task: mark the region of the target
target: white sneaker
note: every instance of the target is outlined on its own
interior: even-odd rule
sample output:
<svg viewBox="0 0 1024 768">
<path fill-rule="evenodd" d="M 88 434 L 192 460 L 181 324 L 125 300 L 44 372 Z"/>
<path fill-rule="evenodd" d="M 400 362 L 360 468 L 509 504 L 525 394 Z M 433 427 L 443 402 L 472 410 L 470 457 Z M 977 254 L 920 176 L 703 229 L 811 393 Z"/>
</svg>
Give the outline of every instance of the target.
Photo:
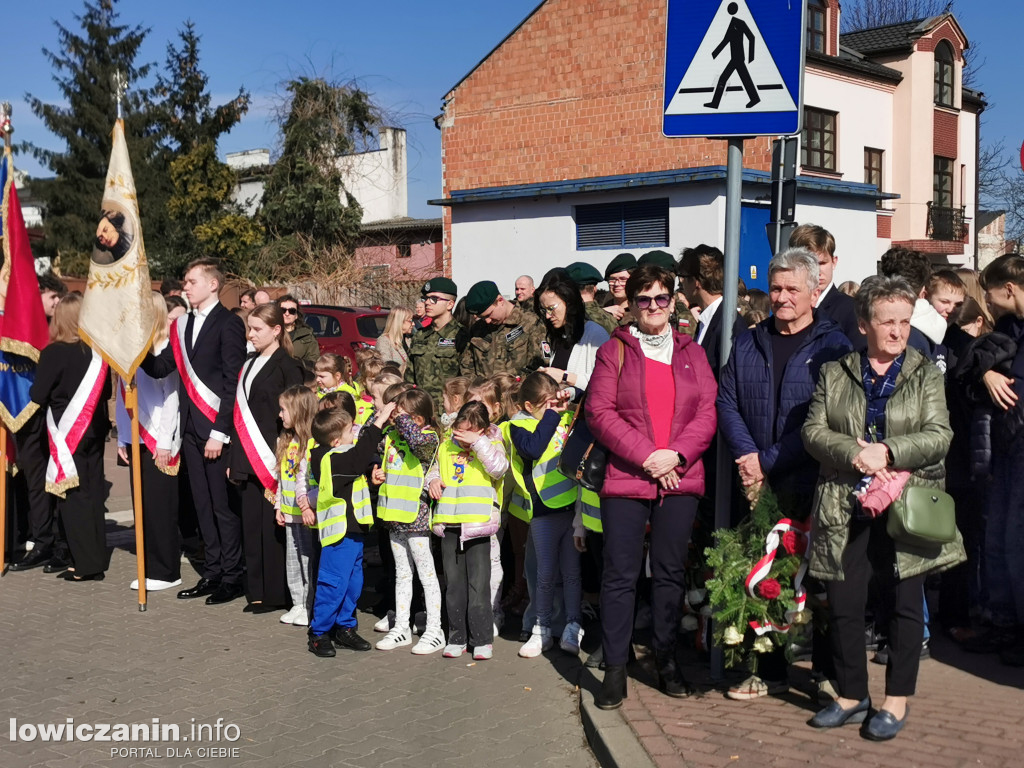
<svg viewBox="0 0 1024 768">
<path fill-rule="evenodd" d="M 445 645 L 444 633 L 427 631 L 423 633 L 416 645 L 411 650 L 411 654 L 422 655 L 428 655 L 442 649 Z"/>
<path fill-rule="evenodd" d="M 298 611 L 301 610 L 301 606 L 295 606 L 280 617 L 279 622 L 285 624 L 291 624 L 296 616 Z"/>
<path fill-rule="evenodd" d="M 403 646 L 411 645 L 411 633 L 409 628 L 400 629 L 396 627 L 386 634 L 386 636 L 376 643 L 376 649 L 384 651 L 388 651 Z"/>
<path fill-rule="evenodd" d="M 549 628 L 535 625 L 530 637 L 524 645 L 519 650 L 518 655 L 523 658 L 535 658 L 553 647 L 553 641 L 551 637 Z"/>
<path fill-rule="evenodd" d="M 373 631 L 382 633 L 386 633 L 394 628 L 395 620 L 395 611 L 388 611 L 387 615 L 376 622 L 373 628 Z"/>
<path fill-rule="evenodd" d="M 291 624 L 295 626 L 308 626 L 309 622 L 307 611 L 301 606 L 291 620 Z"/>
<path fill-rule="evenodd" d="M 493 656 L 493 644 L 487 644 L 485 645 L 474 647 L 473 658 L 475 660 L 490 660 Z"/>
<path fill-rule="evenodd" d="M 182 585 L 182 581 L 180 578 L 174 581 L 166 581 L 146 578 L 146 590 L 150 592 L 160 591 Z M 138 578 L 131 582 L 130 587 L 133 590 L 138 590 L 139 586 Z"/>
<path fill-rule="evenodd" d="M 566 626 L 561 636 L 560 642 L 560 646 L 563 651 L 572 655 L 578 655 L 580 651 L 580 646 L 584 633 L 584 631 L 577 622 L 570 622 Z"/>
<path fill-rule="evenodd" d="M 459 658 L 466 650 L 467 646 L 464 644 L 449 644 L 445 646 L 442 656 L 446 658 Z"/>
</svg>

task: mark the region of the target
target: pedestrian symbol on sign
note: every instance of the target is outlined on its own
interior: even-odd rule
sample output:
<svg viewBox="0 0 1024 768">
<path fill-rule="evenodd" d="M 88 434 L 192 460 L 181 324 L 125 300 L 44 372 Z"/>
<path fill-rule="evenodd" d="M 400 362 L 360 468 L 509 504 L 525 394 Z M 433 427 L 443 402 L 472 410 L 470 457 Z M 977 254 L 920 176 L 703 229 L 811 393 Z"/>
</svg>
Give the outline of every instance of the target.
<svg viewBox="0 0 1024 768">
<path fill-rule="evenodd" d="M 796 103 L 783 78 L 745 0 L 723 0 L 665 111 L 665 115 L 726 114 L 770 112 L 786 112 L 796 110 Z M 728 60 L 721 54 L 728 51 Z M 738 83 L 730 84 L 736 78 Z"/>
</svg>

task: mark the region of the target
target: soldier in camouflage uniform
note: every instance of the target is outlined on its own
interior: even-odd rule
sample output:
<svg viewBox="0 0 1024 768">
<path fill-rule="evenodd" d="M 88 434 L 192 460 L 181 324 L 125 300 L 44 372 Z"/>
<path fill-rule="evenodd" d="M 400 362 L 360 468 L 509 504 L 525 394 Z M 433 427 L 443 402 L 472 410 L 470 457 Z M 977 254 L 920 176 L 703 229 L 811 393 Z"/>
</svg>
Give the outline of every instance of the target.
<svg viewBox="0 0 1024 768">
<path fill-rule="evenodd" d="M 586 318 L 598 324 L 610 335 L 618 325 L 618 321 L 609 313 L 605 311 L 595 302 L 596 286 L 602 280 L 602 276 L 596 268 L 586 262 L 574 262 L 566 268 L 569 276 L 579 289 L 583 301 Z"/>
<path fill-rule="evenodd" d="M 515 281 L 515 294 L 516 298 L 512 303 L 517 307 L 525 312 L 537 314 L 534 300 L 535 284 L 532 277 L 528 275 L 522 275 Z"/>
<path fill-rule="evenodd" d="M 461 374 L 470 378 L 487 377 L 497 373 L 507 373 L 523 377 L 548 363 L 544 355 L 545 327 L 536 315 L 523 311 L 501 296 L 496 285 L 489 280 L 473 285 L 466 297 L 466 309 L 480 318 L 470 330 L 467 341 L 461 355 Z"/>
<path fill-rule="evenodd" d="M 422 292 L 426 303 L 426 316 L 431 318 L 431 324 L 415 333 L 409 348 L 409 361 L 405 374 L 405 380 L 430 394 L 439 413 L 443 412 L 442 395 L 444 382 L 448 379 L 460 375 L 459 357 L 465 337 L 464 328 L 451 316 L 457 296 L 457 288 L 454 282 L 444 277 L 430 279 L 425 285 Z"/>
</svg>

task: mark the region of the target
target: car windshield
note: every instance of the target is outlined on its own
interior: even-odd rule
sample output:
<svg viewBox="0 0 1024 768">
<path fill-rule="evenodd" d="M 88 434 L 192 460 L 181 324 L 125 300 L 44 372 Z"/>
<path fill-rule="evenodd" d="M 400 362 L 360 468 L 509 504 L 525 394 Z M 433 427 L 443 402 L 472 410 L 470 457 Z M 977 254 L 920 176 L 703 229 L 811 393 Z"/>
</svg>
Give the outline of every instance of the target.
<svg viewBox="0 0 1024 768">
<path fill-rule="evenodd" d="M 359 316 L 356 320 L 357 331 L 361 336 L 376 339 L 383 333 L 387 320 L 387 315 L 382 314 L 380 315 L 367 315 Z"/>
</svg>

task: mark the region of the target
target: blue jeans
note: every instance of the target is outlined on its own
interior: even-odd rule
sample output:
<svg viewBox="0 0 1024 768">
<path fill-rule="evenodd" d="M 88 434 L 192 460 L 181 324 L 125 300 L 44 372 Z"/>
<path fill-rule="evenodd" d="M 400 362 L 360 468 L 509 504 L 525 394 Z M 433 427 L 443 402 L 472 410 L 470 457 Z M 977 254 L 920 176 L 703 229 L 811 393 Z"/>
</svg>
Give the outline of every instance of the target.
<svg viewBox="0 0 1024 768">
<path fill-rule="evenodd" d="M 536 624 L 551 630 L 556 584 L 560 577 L 565 617 L 565 623 L 580 622 L 582 590 L 580 554 L 575 548 L 573 540 L 573 511 L 565 511 L 534 517 L 531 522 L 530 537 L 536 558 L 536 592 L 531 594 L 531 603 L 536 605 Z"/>
<path fill-rule="evenodd" d="M 529 598 L 529 602 L 524 612 L 522 622 L 522 630 L 529 633 L 537 622 L 538 590 L 538 579 L 537 558 L 532 533 L 527 538 L 524 562 L 524 576 L 526 581 Z M 562 583 L 560 573 L 555 576 L 555 587 L 551 614 L 549 621 L 549 627 L 553 636 L 560 636 L 566 623 L 565 613 L 562 595 Z"/>
<path fill-rule="evenodd" d="M 363 587 L 363 535 L 350 533 L 340 541 L 323 548 L 321 552 L 310 632 L 315 635 L 323 635 L 335 627 L 352 628 L 357 626 L 355 615 L 356 606 Z"/>
<path fill-rule="evenodd" d="M 1005 450 L 993 451 L 993 478 L 989 498 L 985 544 L 985 570 L 984 577 L 993 623 L 999 626 L 1011 626 L 1024 624 L 1024 480 L 1024 437 L 1012 442 Z"/>
</svg>

